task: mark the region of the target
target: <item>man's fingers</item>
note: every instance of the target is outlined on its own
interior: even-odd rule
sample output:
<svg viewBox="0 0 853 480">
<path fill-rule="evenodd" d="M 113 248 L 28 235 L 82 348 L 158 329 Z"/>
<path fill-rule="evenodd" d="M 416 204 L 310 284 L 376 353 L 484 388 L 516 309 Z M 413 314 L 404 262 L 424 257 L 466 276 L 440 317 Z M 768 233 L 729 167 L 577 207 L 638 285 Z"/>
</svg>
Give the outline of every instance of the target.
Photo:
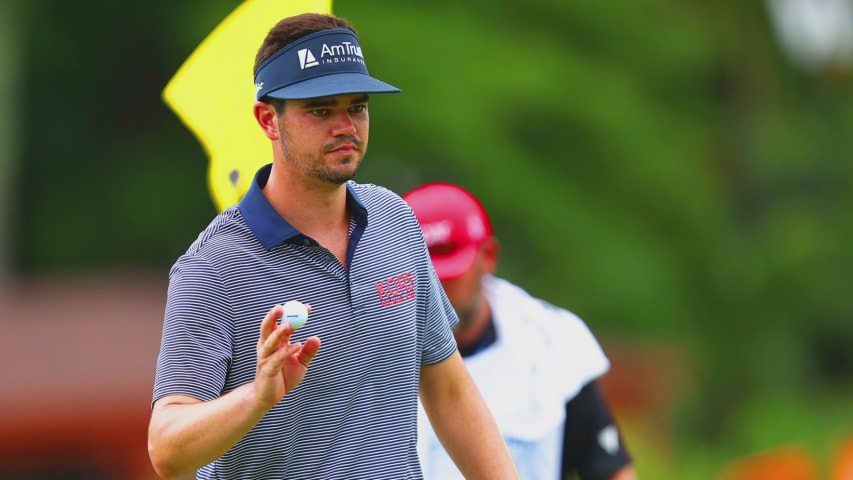
<svg viewBox="0 0 853 480">
<path fill-rule="evenodd" d="M 279 324 L 278 321 L 282 314 L 282 305 L 276 305 L 270 309 L 262 322 L 260 336 L 258 344 L 258 356 L 263 357 L 273 354 L 280 348 L 288 343 L 295 329 L 287 322 Z"/>
<path fill-rule="evenodd" d="M 299 360 L 306 368 L 317 353 L 321 345 L 320 337 L 313 336 L 306 339 L 305 343 L 302 347 L 298 355 Z"/>
<path fill-rule="evenodd" d="M 261 324 L 260 341 L 263 342 L 275 331 L 278 325 L 278 320 L 282 314 L 282 305 L 274 305 L 267 313 Z"/>
<path fill-rule="evenodd" d="M 287 322 L 277 323 L 283 312 L 281 305 L 275 305 L 268 312 L 261 324 L 261 333 L 258 344 L 258 359 L 267 358 L 266 363 L 271 363 L 274 368 L 278 368 L 289 357 L 295 354 L 300 363 L 307 367 L 319 350 L 321 343 L 319 338 L 315 336 L 309 337 L 304 344 L 298 342 L 290 343 L 291 336 L 296 330 Z"/>
<path fill-rule="evenodd" d="M 271 354 L 288 344 L 291 336 L 295 331 L 288 322 L 284 322 L 275 329 L 263 342 L 262 347 L 262 351 L 267 355 Z"/>
</svg>

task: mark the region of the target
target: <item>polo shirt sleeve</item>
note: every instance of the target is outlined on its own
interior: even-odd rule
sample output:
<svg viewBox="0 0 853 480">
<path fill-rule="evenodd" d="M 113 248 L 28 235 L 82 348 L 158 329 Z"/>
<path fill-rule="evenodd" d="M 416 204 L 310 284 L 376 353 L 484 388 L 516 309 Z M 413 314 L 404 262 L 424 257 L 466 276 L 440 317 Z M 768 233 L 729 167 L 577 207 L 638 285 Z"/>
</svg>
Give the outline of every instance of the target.
<svg viewBox="0 0 853 480">
<path fill-rule="evenodd" d="M 434 271 L 430 267 L 431 274 L 428 289 L 426 327 L 426 346 L 423 356 L 423 364 L 433 364 L 441 362 L 451 356 L 456 351 L 457 345 L 451 327 L 459 321 Z"/>
<path fill-rule="evenodd" d="M 220 276 L 203 257 L 196 255 L 184 255 L 178 259 L 170 272 L 161 347 L 157 360 L 153 401 L 167 395 L 177 394 L 190 396 L 205 401 L 221 396 L 231 357 L 232 333 L 230 326 L 232 314 L 228 295 Z"/>
<path fill-rule="evenodd" d="M 417 273 L 416 280 L 417 295 L 419 303 L 419 313 L 424 323 L 424 338 L 421 362 L 428 365 L 438 363 L 450 357 L 458 349 L 451 327 L 458 322 L 458 318 L 444 290 L 432 265 L 426 245 L 419 225 L 416 218 L 405 202 L 407 210 L 404 223 L 410 238 L 408 242 Z"/>
</svg>

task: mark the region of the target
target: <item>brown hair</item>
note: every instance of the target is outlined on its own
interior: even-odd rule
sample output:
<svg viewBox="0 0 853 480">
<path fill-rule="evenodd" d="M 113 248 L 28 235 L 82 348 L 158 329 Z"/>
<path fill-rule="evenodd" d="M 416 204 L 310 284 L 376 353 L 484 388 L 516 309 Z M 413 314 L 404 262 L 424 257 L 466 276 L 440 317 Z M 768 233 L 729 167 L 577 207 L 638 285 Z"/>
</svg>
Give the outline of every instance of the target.
<svg viewBox="0 0 853 480">
<path fill-rule="evenodd" d="M 257 73 L 258 67 L 268 58 L 285 46 L 298 39 L 310 34 L 329 29 L 347 29 L 356 34 L 355 28 L 343 18 L 332 15 L 313 13 L 305 13 L 295 16 L 284 18 L 271 28 L 257 52 L 253 73 Z"/>
</svg>

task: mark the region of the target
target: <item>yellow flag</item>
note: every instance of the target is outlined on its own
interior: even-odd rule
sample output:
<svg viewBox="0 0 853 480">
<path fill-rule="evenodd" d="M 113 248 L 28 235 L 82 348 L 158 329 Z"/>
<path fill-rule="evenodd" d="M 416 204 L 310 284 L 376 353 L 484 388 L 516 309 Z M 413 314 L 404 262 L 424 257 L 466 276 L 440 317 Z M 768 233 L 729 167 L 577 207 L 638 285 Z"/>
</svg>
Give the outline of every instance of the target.
<svg viewBox="0 0 853 480">
<path fill-rule="evenodd" d="M 163 92 L 163 99 L 200 141 L 209 158 L 208 185 L 214 203 L 220 211 L 237 202 L 246 192 L 257 169 L 273 159 L 270 143 L 257 124 L 252 113 L 255 91 L 253 77 L 253 69 L 256 52 L 270 28 L 281 18 L 307 12 L 331 13 L 332 0 L 246 0 L 222 21 L 189 57 L 166 86 Z"/>
</svg>

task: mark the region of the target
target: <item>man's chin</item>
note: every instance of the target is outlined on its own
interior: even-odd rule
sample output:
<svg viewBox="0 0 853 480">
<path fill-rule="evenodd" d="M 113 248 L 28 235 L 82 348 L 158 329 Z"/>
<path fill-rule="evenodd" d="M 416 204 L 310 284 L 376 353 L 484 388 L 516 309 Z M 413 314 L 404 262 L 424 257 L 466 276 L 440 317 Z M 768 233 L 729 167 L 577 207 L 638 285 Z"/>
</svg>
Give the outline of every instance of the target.
<svg viewBox="0 0 853 480">
<path fill-rule="evenodd" d="M 335 172 L 329 172 L 320 179 L 322 180 L 330 185 L 335 186 L 340 186 L 351 180 L 355 177 L 356 170 L 348 172 L 341 171 Z"/>
</svg>

